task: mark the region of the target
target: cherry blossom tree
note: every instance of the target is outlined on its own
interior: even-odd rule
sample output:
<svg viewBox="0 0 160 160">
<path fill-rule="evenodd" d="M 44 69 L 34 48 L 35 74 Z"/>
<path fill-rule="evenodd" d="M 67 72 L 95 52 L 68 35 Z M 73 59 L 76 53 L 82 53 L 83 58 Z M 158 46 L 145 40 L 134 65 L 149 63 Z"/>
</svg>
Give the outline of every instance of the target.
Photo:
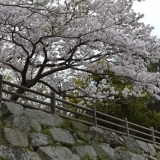
<svg viewBox="0 0 160 160">
<path fill-rule="evenodd" d="M 124 96 L 135 94 L 141 97 L 144 88 L 155 97 L 159 99 L 158 93 L 160 92 L 159 86 L 160 84 L 160 72 L 149 72 L 146 66 L 146 58 L 156 64 L 160 58 L 160 45 L 156 42 L 156 38 L 150 35 L 153 28 L 149 25 L 145 25 L 139 21 L 143 16 L 132 9 L 133 0 L 44 0 L 0 0 L 0 65 L 1 69 L 7 69 L 12 70 L 12 76 L 18 84 L 29 88 L 33 87 L 38 83 L 42 83 L 48 86 L 57 93 L 61 94 L 63 90 L 78 89 L 74 88 L 74 84 L 70 80 L 73 76 L 82 75 L 82 78 L 89 78 L 91 73 L 103 75 L 104 79 L 102 79 L 98 85 L 93 84 L 84 90 L 79 87 L 79 96 L 85 96 L 91 98 L 97 98 L 101 99 L 109 97 L 109 92 L 100 92 L 97 88 L 110 88 L 107 83 L 110 78 L 110 74 L 105 70 L 111 70 L 113 75 L 130 80 L 134 86 L 132 90 L 126 88 L 123 92 Z M 19 89 L 15 92 L 22 94 L 26 91 L 23 89 Z M 110 64 L 109 67 L 104 63 L 96 63 L 103 60 Z M 118 94 L 112 87 L 110 92 Z M 19 98 L 14 96 L 11 98 L 16 101 Z"/>
</svg>

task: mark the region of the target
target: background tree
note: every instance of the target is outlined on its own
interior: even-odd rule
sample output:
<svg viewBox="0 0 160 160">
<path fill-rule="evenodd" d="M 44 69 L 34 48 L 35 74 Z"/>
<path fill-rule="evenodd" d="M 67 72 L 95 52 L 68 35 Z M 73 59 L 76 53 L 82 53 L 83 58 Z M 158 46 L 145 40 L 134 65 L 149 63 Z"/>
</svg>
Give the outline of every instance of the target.
<svg viewBox="0 0 160 160">
<path fill-rule="evenodd" d="M 132 0 L 120 0 L 116 1 L 110 0 L 66 0 L 62 1 L 44 0 L 12 0 L 14 1 L 6 0 L 4 1 L 0 0 L 0 44 L 1 48 L 0 59 L 0 65 L 2 69 L 7 69 L 12 70 L 12 76 L 18 84 L 30 88 L 35 86 L 38 82 L 50 86 L 56 93 L 61 94 L 63 90 L 74 89 L 74 84 L 70 82 L 70 78 L 77 75 L 82 75 L 87 78 L 93 73 L 104 77 L 97 86 L 93 84 L 84 90 L 79 89 L 80 96 L 87 96 L 91 99 L 96 98 L 101 99 L 108 98 L 108 92 L 95 92 L 97 87 L 108 87 L 106 83 L 110 80 L 110 75 L 105 72 L 107 69 L 105 64 L 98 64 L 97 61 L 104 60 L 108 62 L 112 71 L 113 75 L 129 79 L 133 86 L 135 92 L 139 97 L 145 89 L 156 98 L 159 99 L 159 94 L 160 75 L 157 71 L 156 73 L 150 72 L 144 64 L 144 58 L 156 63 L 159 59 L 160 47 L 156 42 L 156 38 L 150 35 L 152 29 L 149 25 L 145 25 L 138 21 L 144 16 L 136 13 L 132 10 Z M 25 92 L 24 88 L 15 91 L 21 94 Z M 10 99 L 17 100 L 18 96 L 14 96 Z M 129 93 L 126 88 L 125 96 Z"/>
<path fill-rule="evenodd" d="M 19 102 L 24 104 L 28 104 L 32 106 L 45 109 L 49 109 L 50 111 L 50 107 L 45 105 L 28 100 L 21 98 L 18 99 Z M 37 83 L 34 87 L 35 88 L 31 88 L 37 91 L 45 94 L 50 95 L 51 93 L 50 88 L 45 85 L 41 83 Z M 8 81 L 12 83 L 16 83 L 16 81 L 12 76 L 12 74 L 10 70 L 4 70 L 6 71 L 0 70 L 0 74 L 3 75 L 3 80 Z M 32 97 L 32 98 L 41 100 L 42 101 L 46 101 L 46 102 L 50 101 L 50 99 L 43 96 L 42 96 L 29 92 L 26 91 L 24 94 L 26 96 Z M 3 84 L 3 89 L 5 89 L 9 91 L 14 92 L 16 91 L 16 87 L 13 87 L 9 85 Z M 10 99 L 11 97 L 12 96 L 3 92 L 3 98 L 5 98 Z"/>
<path fill-rule="evenodd" d="M 74 91 L 70 94 L 68 100 L 74 103 L 82 105 L 91 108 L 94 106 L 99 111 L 122 119 L 126 117 L 129 121 L 143 126 L 148 127 L 153 126 L 156 130 L 160 130 L 160 113 L 155 111 L 148 108 L 148 103 L 152 97 L 145 89 L 141 95 L 137 96 L 137 93 L 134 92 L 132 83 L 127 79 L 125 79 L 121 77 L 110 76 L 110 80 L 107 82 L 108 86 L 108 89 L 100 88 L 96 88 L 97 90 L 101 90 L 102 94 L 104 92 L 109 92 L 108 94 L 108 98 L 107 98 L 102 101 L 103 100 L 98 100 L 96 99 L 91 102 L 86 100 L 86 98 L 82 97 L 78 97 L 79 93 Z M 82 76 L 80 75 L 72 79 L 77 86 L 77 88 L 81 88 L 85 90 L 89 87 L 88 86 L 99 84 L 102 79 L 104 80 L 103 76 L 92 74 L 89 79 L 82 79 Z M 78 112 L 86 114 L 86 111 L 80 110 L 75 107 L 68 105 L 67 107 Z M 107 118 L 102 116 L 102 115 L 97 114 L 97 117 L 103 119 L 111 121 L 113 121 L 113 119 Z M 85 118 L 77 115 L 71 114 L 74 118 L 79 118 L 83 119 Z M 102 122 L 98 122 L 99 125 L 106 125 Z M 115 123 L 120 123 L 116 121 L 115 119 Z M 130 92 L 127 95 L 126 92 Z M 110 73 L 107 73 L 111 75 L 111 70 Z M 108 124 L 107 124 L 108 127 L 110 125 Z M 115 91 L 117 92 L 119 93 L 115 93 Z M 77 96 L 77 98 L 74 97 Z M 113 127 L 112 124 L 111 127 Z M 98 62 L 101 63 L 103 62 Z"/>
</svg>

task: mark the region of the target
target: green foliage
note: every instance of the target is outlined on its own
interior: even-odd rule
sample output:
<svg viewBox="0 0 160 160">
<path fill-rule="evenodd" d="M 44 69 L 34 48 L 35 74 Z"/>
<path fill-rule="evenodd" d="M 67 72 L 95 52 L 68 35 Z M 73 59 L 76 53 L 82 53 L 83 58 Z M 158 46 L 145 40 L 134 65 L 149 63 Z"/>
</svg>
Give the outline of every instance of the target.
<svg viewBox="0 0 160 160">
<path fill-rule="evenodd" d="M 69 129 L 69 128 L 73 130 L 75 133 L 77 130 L 74 125 L 72 120 L 64 120 L 63 124 L 61 126 L 62 129 Z"/>
<path fill-rule="evenodd" d="M 82 159 L 83 160 L 93 160 L 95 158 L 92 158 L 89 154 L 85 154 Z"/>
<path fill-rule="evenodd" d="M 88 107 L 95 106 L 98 111 L 117 117 L 122 119 L 126 117 L 129 121 L 149 128 L 151 125 L 155 129 L 160 131 L 160 113 L 152 110 L 147 107 L 147 105 L 151 98 L 150 94 L 144 90 L 144 96 L 142 97 L 135 97 L 137 96 L 132 94 L 126 97 L 123 96 L 122 91 L 125 89 L 123 88 L 127 88 L 132 91 L 133 87 L 131 81 L 123 77 L 117 77 L 111 74 L 113 73 L 109 70 L 105 72 L 107 72 L 111 75 L 110 77 L 110 81 L 108 81 L 109 84 L 115 88 L 115 90 L 119 92 L 119 94 L 115 95 L 113 100 L 108 99 L 104 99 L 103 101 L 96 100 L 96 102 L 92 102 L 92 105 L 88 105 L 86 101 L 83 98 L 84 104 Z M 102 79 L 104 79 L 105 78 L 101 75 L 97 75 L 93 74 L 91 75 L 92 81 L 82 79 L 81 76 L 76 77 L 72 80 L 77 84 L 78 87 L 85 88 L 90 85 L 95 84 L 99 84 Z M 78 103 L 83 100 L 80 98 L 69 98 L 69 102 L 70 101 L 77 104 Z M 84 117 L 75 115 L 74 117 L 88 121 L 90 120 Z M 78 108 L 68 105 L 67 107 L 73 110 L 78 111 L 77 109 Z M 153 64 L 152 64 L 149 69 L 151 69 L 155 71 L 156 70 L 154 69 L 158 67 Z M 98 117 L 99 118 L 107 120 L 111 120 L 110 118 L 106 119 L 107 118 L 100 115 L 97 115 Z M 78 93 L 73 92 L 69 95 L 72 97 Z M 88 112 L 82 110 L 79 111 L 84 114 Z M 109 69 L 109 66 L 107 63 L 108 67 Z M 102 89 L 102 91 L 104 90 L 106 89 Z"/>
<path fill-rule="evenodd" d="M 55 146 L 61 146 L 60 143 L 56 143 L 56 142 L 52 140 L 51 146 L 57 147 Z"/>
<path fill-rule="evenodd" d="M 51 146 L 59 146 L 61 144 L 58 144 L 55 142 L 51 132 L 50 133 L 49 127 L 46 126 L 42 126 L 42 130 L 41 133 L 47 135 L 51 138 L 52 141 Z"/>
<path fill-rule="evenodd" d="M 52 134 L 49 129 L 48 127 L 43 126 L 42 129 L 41 133 L 48 135 L 51 139 L 52 138 Z"/>
<path fill-rule="evenodd" d="M 30 126 L 29 132 L 33 133 L 37 132 L 37 131 L 34 126 Z"/>
<path fill-rule="evenodd" d="M 99 153 L 98 158 L 97 160 L 107 160 L 108 159 L 106 155 L 100 154 Z"/>
<path fill-rule="evenodd" d="M 5 160 L 7 159 L 2 156 L 0 156 L 0 160 Z"/>
</svg>

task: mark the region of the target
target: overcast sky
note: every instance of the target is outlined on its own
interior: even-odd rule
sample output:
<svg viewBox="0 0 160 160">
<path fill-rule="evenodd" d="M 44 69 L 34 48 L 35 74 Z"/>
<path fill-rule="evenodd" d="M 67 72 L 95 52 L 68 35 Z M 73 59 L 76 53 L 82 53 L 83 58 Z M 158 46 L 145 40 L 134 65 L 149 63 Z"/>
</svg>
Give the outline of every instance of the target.
<svg viewBox="0 0 160 160">
<path fill-rule="evenodd" d="M 136 1 L 134 2 L 133 9 L 137 12 L 143 13 L 146 16 L 141 20 L 146 24 L 150 24 L 155 27 L 154 32 L 153 30 L 152 34 L 155 35 L 160 38 L 160 0 L 147 0 L 140 2 L 136 2 Z"/>
</svg>

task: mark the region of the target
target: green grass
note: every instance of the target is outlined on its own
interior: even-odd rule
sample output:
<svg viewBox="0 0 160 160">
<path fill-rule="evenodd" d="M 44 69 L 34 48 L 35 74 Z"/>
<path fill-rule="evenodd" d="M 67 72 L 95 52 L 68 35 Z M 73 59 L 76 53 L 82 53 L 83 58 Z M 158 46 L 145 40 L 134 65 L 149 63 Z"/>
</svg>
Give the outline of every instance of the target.
<svg viewBox="0 0 160 160">
<path fill-rule="evenodd" d="M 51 128 L 44 126 L 42 126 L 42 130 L 41 133 L 47 135 L 51 138 L 52 141 L 51 146 L 57 147 L 55 146 L 62 146 L 56 142 L 55 141 L 50 130 L 49 129 Z"/>
<path fill-rule="evenodd" d="M 34 133 L 35 132 L 39 132 L 34 128 L 36 127 L 30 126 L 29 132 Z"/>
<path fill-rule="evenodd" d="M 69 129 L 69 128 L 73 130 L 73 132 L 77 131 L 76 126 L 75 128 L 74 124 L 72 120 L 64 120 L 64 121 L 60 128 L 65 129 Z"/>
<path fill-rule="evenodd" d="M 81 160 L 94 160 L 89 154 L 85 154 Z"/>
<path fill-rule="evenodd" d="M 0 156 L 0 160 L 5 160 L 7 159 L 2 156 Z"/>
<path fill-rule="evenodd" d="M 41 133 L 47 135 L 51 138 L 53 138 L 52 135 L 52 134 L 48 127 L 43 127 Z"/>
</svg>

